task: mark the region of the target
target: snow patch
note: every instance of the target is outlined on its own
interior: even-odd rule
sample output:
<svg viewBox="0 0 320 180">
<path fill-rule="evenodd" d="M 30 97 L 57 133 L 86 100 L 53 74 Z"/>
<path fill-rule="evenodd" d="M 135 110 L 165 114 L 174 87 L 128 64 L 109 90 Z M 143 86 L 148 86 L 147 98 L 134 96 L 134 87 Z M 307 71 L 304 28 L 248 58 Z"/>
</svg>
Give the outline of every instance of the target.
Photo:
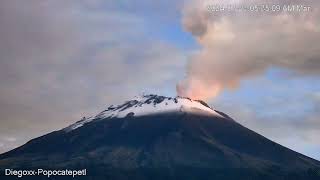
<svg viewBox="0 0 320 180">
<path fill-rule="evenodd" d="M 140 116 L 170 112 L 175 112 L 201 114 L 210 115 L 220 117 L 224 117 L 218 113 L 213 109 L 206 105 L 204 102 L 190 99 L 191 98 L 176 97 L 176 98 L 154 95 L 145 95 L 140 97 L 135 97 L 133 100 L 127 101 L 123 104 L 116 106 L 109 106 L 108 108 L 97 115 L 95 117 L 85 118 L 71 125 L 64 129 L 68 132 L 78 128 L 89 122 L 96 119 L 115 118 L 123 118 L 127 116 L 136 116 L 136 117 Z"/>
</svg>

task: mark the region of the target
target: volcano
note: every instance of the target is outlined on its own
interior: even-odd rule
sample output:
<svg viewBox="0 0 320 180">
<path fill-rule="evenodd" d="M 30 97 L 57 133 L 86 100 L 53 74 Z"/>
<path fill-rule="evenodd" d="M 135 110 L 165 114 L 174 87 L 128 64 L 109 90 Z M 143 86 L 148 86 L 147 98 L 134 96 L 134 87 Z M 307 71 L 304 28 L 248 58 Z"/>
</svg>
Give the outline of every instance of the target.
<svg viewBox="0 0 320 180">
<path fill-rule="evenodd" d="M 10 168 L 15 169 L 87 169 L 87 179 L 110 179 L 115 180 L 130 179 L 181 179 L 185 180 L 192 179 L 202 180 L 209 179 L 235 179 L 240 180 L 244 179 L 273 180 L 299 180 L 320 180 L 320 162 L 282 146 L 266 138 L 243 126 L 224 113 L 213 109 L 203 101 L 180 97 L 174 98 L 156 95 L 145 95 L 118 105 L 109 107 L 96 116 L 84 118 L 77 122 L 65 128 L 34 139 L 22 146 L 0 155 L 0 169 Z M 47 177 L 31 177 L 48 179 Z"/>
</svg>

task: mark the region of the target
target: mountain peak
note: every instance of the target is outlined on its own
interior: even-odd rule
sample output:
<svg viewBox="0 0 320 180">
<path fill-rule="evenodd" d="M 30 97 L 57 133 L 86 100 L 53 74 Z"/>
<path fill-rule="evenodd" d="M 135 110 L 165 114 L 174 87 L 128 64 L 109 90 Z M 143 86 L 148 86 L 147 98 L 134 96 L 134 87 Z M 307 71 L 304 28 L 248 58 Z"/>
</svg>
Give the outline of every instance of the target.
<svg viewBox="0 0 320 180">
<path fill-rule="evenodd" d="M 213 110 L 208 104 L 201 100 L 193 100 L 187 97 L 169 97 L 152 94 L 148 95 L 136 96 L 134 99 L 127 101 L 122 104 L 116 106 L 112 105 L 107 109 L 99 114 L 98 113 L 98 117 L 116 117 L 120 118 L 125 117 L 128 115 L 137 116 L 170 112 L 183 112 L 196 113 L 200 113 L 218 116 L 222 116 Z"/>
<path fill-rule="evenodd" d="M 67 131 L 75 129 L 82 126 L 87 123 L 95 119 L 123 118 L 130 116 L 143 116 L 155 114 L 170 113 L 185 113 L 206 115 L 208 116 L 227 117 L 218 111 L 217 111 L 212 108 L 205 102 L 201 100 L 193 100 L 187 97 L 170 97 L 153 94 L 147 94 L 149 95 L 136 96 L 131 100 L 125 101 L 124 103 L 117 105 L 112 105 L 97 115 L 93 117 L 85 118 L 66 128 Z"/>
</svg>

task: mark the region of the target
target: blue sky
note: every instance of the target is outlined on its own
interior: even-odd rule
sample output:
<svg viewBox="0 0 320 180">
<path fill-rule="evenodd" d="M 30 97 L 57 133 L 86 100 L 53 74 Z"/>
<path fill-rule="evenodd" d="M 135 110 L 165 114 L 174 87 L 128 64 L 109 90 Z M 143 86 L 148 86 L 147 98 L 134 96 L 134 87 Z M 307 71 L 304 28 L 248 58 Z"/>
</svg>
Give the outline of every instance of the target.
<svg viewBox="0 0 320 180">
<path fill-rule="evenodd" d="M 2 118 L 0 122 L 0 152 L 4 152 L 24 143 L 33 138 L 64 127 L 86 116 L 94 114 L 113 104 L 143 93 L 155 93 L 168 96 L 176 96 L 176 84 L 188 75 L 188 66 L 194 54 L 199 53 L 207 43 L 202 44 L 201 38 L 208 36 L 196 36 L 183 24 L 185 1 L 171 1 L 151 2 L 144 0 L 135 2 L 127 1 L 61 1 L 33 1 L 26 3 L 19 1 L 0 1 L 0 10 L 5 15 L 0 18 L 0 53 L 0 78 L 3 85 L 0 88 L 0 111 Z M 320 122 L 318 118 L 320 114 L 320 91 L 319 66 L 304 66 L 300 68 L 299 63 L 289 65 L 281 63 L 273 62 L 271 66 L 247 78 L 241 78 L 237 88 L 225 89 L 216 99 L 208 99 L 209 103 L 217 109 L 227 113 L 243 125 L 279 143 L 299 152 L 320 160 Z M 225 69 L 226 75 L 232 70 Z M 244 28 L 242 24 L 238 23 L 239 27 Z M 204 71 L 210 71 L 204 67 Z"/>
</svg>

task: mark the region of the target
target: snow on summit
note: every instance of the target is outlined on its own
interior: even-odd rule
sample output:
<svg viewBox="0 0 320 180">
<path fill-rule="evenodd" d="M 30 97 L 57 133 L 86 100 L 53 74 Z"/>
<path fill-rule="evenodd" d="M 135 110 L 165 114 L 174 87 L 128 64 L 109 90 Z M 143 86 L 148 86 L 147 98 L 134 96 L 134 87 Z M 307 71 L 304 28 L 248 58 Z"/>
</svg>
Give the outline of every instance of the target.
<svg viewBox="0 0 320 180">
<path fill-rule="evenodd" d="M 162 96 L 154 95 L 146 95 L 139 97 L 135 97 L 135 99 L 128 101 L 121 105 L 117 106 L 111 106 L 106 110 L 97 115 L 100 117 L 116 117 L 120 118 L 124 117 L 128 115 L 137 116 L 141 116 L 151 114 L 163 113 L 168 112 L 177 112 L 175 111 L 181 112 L 208 113 L 210 114 L 219 115 L 205 103 L 201 101 L 196 100 L 192 100 L 189 98 L 176 97 L 176 98 Z"/>
<path fill-rule="evenodd" d="M 190 113 L 208 115 L 223 117 L 220 113 L 211 108 L 204 102 L 200 100 L 193 100 L 189 98 L 179 97 L 175 97 L 175 98 L 156 95 L 150 94 L 152 95 L 145 95 L 137 97 L 120 105 L 115 106 L 113 105 L 109 106 L 108 108 L 97 115 L 95 117 L 85 118 L 73 124 L 66 128 L 67 131 L 73 130 L 78 128 L 91 121 L 96 119 L 115 118 L 123 118 L 129 116 L 141 116 L 155 114 L 175 112 L 182 113 Z"/>
</svg>

